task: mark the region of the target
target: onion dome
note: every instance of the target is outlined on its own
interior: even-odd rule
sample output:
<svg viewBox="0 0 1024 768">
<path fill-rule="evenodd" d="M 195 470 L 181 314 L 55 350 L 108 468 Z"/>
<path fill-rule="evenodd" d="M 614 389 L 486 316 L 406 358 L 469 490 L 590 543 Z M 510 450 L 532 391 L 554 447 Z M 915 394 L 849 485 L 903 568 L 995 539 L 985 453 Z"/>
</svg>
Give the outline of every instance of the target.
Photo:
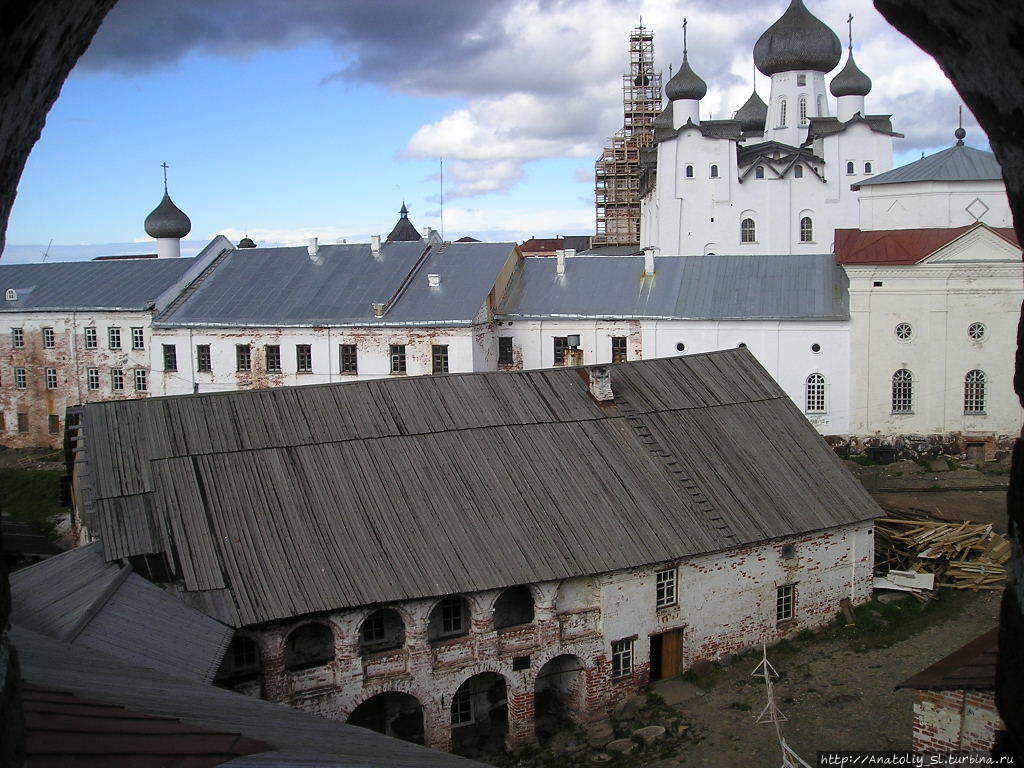
<svg viewBox="0 0 1024 768">
<path fill-rule="evenodd" d="M 758 70 L 768 76 L 781 72 L 803 70 L 829 72 L 840 62 L 842 49 L 839 39 L 829 27 L 808 11 L 801 0 L 792 0 L 784 14 L 761 35 L 753 48 L 754 62 Z"/>
<path fill-rule="evenodd" d="M 742 130 L 764 132 L 767 119 L 767 106 L 755 90 L 747 100 L 734 115 L 734 119 L 739 122 Z"/>
<path fill-rule="evenodd" d="M 865 96 L 870 92 L 872 84 L 870 78 L 857 67 L 851 51 L 845 66 L 831 81 L 830 90 L 834 97 L 851 96 Z"/>
<path fill-rule="evenodd" d="M 252 239 L 246 236 L 241 240 L 240 240 L 237 247 L 240 248 L 256 248 L 256 243 Z"/>
<path fill-rule="evenodd" d="M 179 239 L 185 237 L 191 230 L 191 222 L 187 215 L 174 204 L 166 191 L 160 203 L 145 219 L 144 225 L 146 233 L 155 239 L 172 238 Z"/>
<path fill-rule="evenodd" d="M 686 54 L 678 70 L 667 83 L 665 87 L 665 94 L 670 101 L 680 100 L 700 100 L 707 94 L 707 85 L 704 80 L 697 75 L 689 65 Z"/>
</svg>

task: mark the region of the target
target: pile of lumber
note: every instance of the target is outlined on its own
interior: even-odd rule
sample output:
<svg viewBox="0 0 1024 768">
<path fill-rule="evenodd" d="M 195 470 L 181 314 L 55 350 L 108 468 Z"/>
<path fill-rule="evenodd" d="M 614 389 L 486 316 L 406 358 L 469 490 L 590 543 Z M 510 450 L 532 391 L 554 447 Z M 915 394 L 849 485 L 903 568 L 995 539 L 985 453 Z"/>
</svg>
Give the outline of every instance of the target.
<svg viewBox="0 0 1024 768">
<path fill-rule="evenodd" d="M 1010 544 L 1006 538 L 993 530 L 991 524 L 978 524 L 967 521 L 953 522 L 938 520 L 923 512 L 904 510 L 887 510 L 889 516 L 876 520 L 876 572 L 887 575 L 876 580 L 876 587 L 891 588 L 885 582 L 905 585 L 908 591 L 921 591 L 913 582 L 913 573 L 934 575 L 935 586 L 959 589 L 1002 589 L 1006 576 L 1006 563 L 1010 557 Z"/>
</svg>

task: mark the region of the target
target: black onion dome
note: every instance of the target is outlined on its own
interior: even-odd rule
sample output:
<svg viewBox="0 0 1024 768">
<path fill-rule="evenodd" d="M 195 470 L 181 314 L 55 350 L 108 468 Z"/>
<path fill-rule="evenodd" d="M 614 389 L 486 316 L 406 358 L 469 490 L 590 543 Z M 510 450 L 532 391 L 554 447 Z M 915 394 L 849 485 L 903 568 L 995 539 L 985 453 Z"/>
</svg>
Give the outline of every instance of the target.
<svg viewBox="0 0 1024 768">
<path fill-rule="evenodd" d="M 665 87 L 665 94 L 670 101 L 679 100 L 700 100 L 707 94 L 707 85 L 704 80 L 697 75 L 690 66 L 685 56 L 678 70 L 667 83 Z"/>
<path fill-rule="evenodd" d="M 755 90 L 745 103 L 735 112 L 734 119 L 739 122 L 743 131 L 764 131 L 767 119 L 767 106 Z"/>
<path fill-rule="evenodd" d="M 247 236 L 240 240 L 237 247 L 240 248 L 256 248 L 256 243 L 252 239 Z"/>
<path fill-rule="evenodd" d="M 835 68 L 840 61 L 842 49 L 839 39 L 829 27 L 808 11 L 801 0 L 792 0 L 784 14 L 761 35 L 753 48 L 754 62 L 758 70 L 768 76 L 781 72 L 800 70 L 828 72 Z"/>
<path fill-rule="evenodd" d="M 866 96 L 870 92 L 872 84 L 870 78 L 858 68 L 851 53 L 844 68 L 831 80 L 830 89 L 833 96 L 838 97 L 854 95 L 859 96 Z"/>
<path fill-rule="evenodd" d="M 176 206 L 166 191 L 160 203 L 145 219 L 144 225 L 146 233 L 155 239 L 170 238 L 184 238 L 191 230 L 191 222 L 187 215 Z"/>
</svg>

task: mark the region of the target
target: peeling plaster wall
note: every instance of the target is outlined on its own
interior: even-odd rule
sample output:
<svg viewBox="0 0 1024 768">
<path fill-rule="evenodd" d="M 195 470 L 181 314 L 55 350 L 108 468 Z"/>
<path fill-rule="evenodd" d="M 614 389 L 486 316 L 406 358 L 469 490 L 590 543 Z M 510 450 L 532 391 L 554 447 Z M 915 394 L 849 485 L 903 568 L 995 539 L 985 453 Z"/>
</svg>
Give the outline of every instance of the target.
<svg viewBox="0 0 1024 768">
<path fill-rule="evenodd" d="M 994 743 L 995 732 L 1004 728 L 1003 723 L 996 709 L 993 691 L 954 690 L 944 691 L 916 690 L 914 703 L 913 751 L 928 754 L 942 754 L 950 752 L 990 752 Z"/>
</svg>

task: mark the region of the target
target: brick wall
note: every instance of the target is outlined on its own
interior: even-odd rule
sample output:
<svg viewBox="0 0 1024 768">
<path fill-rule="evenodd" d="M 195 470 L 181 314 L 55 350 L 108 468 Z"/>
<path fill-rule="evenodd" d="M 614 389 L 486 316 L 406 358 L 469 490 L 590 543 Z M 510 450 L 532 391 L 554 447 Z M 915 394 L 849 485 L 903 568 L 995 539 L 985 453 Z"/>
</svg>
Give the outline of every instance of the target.
<svg viewBox="0 0 1024 768">
<path fill-rule="evenodd" d="M 996 709 L 993 691 L 966 691 L 962 690 L 942 691 L 916 690 L 914 705 L 913 744 L 914 751 L 926 753 L 941 753 L 953 751 L 970 752 L 974 751 L 987 752 L 991 750 L 995 732 L 1004 727 Z"/>
</svg>

